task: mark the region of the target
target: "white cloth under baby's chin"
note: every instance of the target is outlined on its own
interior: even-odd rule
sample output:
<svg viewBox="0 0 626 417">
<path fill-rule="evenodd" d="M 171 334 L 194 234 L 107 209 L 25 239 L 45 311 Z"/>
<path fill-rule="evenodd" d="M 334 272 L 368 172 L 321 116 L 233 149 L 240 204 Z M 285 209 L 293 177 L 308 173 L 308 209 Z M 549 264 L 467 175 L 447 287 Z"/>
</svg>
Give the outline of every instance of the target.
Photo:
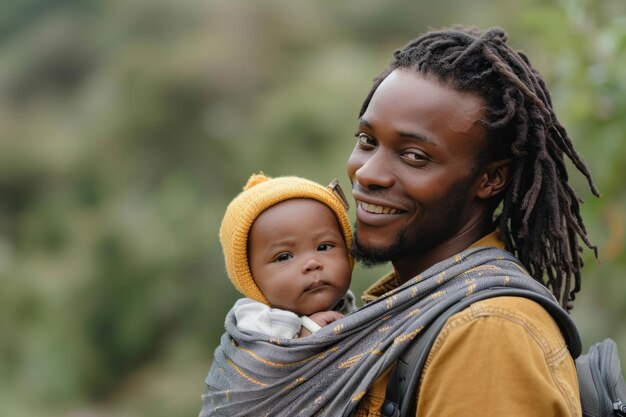
<svg viewBox="0 0 626 417">
<path fill-rule="evenodd" d="M 265 304 L 253 300 L 248 298 L 241 298 L 235 303 L 234 308 L 237 328 L 244 331 L 252 331 L 262 333 L 270 337 L 281 338 L 297 338 L 300 332 L 301 326 L 313 333 L 322 327 L 306 316 L 301 316 L 289 311 L 270 307 Z M 356 310 L 355 295 L 349 290 L 335 307 L 334 310 L 346 315 Z"/>
<path fill-rule="evenodd" d="M 292 339 L 298 337 L 302 324 L 301 318 L 295 313 L 288 311 L 270 307 L 265 304 L 245 298 L 237 301 L 234 306 L 237 323 L 237 327 L 241 330 L 259 332 L 271 337 Z"/>
</svg>

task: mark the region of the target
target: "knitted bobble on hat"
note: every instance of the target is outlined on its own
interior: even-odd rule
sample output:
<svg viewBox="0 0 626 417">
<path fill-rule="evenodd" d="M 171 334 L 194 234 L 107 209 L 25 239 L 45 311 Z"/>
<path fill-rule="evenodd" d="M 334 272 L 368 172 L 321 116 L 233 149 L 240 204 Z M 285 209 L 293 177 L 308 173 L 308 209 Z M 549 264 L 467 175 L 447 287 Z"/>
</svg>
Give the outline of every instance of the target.
<svg viewBox="0 0 626 417">
<path fill-rule="evenodd" d="M 253 174 L 248 180 L 246 184 L 243 188 L 244 191 L 249 189 L 254 186 L 264 182 L 268 181 L 270 178 L 264 175 L 262 171 L 258 174 Z"/>
</svg>

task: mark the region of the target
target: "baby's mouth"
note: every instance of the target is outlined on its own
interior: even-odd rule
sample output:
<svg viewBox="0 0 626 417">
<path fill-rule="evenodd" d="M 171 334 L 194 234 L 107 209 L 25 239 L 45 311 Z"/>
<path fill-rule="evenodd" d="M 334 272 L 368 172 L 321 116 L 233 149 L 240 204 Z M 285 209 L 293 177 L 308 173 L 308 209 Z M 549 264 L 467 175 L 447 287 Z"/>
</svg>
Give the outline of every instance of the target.
<svg viewBox="0 0 626 417">
<path fill-rule="evenodd" d="M 321 287 L 327 285 L 324 281 L 320 280 L 316 280 L 305 290 L 310 291 Z"/>
</svg>

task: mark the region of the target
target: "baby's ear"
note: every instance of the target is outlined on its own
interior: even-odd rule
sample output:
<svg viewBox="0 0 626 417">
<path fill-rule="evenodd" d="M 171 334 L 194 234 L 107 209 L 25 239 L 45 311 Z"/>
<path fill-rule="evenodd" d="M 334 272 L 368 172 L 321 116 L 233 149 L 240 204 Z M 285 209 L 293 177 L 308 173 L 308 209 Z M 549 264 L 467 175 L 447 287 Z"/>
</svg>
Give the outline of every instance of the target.
<svg viewBox="0 0 626 417">
<path fill-rule="evenodd" d="M 477 195 L 480 199 L 489 199 L 499 194 L 506 188 L 511 178 L 512 166 L 512 159 L 505 159 L 488 163 L 484 166 Z"/>
</svg>

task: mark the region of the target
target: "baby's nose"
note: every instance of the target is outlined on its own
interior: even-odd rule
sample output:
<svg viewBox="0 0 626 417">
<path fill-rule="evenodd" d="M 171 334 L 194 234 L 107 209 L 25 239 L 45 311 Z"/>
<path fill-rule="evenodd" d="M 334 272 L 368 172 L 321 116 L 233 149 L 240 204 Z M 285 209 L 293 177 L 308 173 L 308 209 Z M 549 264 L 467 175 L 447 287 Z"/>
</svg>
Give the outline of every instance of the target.
<svg viewBox="0 0 626 417">
<path fill-rule="evenodd" d="M 317 259 L 314 257 L 310 257 L 312 258 L 307 259 L 304 264 L 303 267 L 303 272 L 306 272 L 305 273 L 323 269 L 323 264 Z"/>
</svg>

